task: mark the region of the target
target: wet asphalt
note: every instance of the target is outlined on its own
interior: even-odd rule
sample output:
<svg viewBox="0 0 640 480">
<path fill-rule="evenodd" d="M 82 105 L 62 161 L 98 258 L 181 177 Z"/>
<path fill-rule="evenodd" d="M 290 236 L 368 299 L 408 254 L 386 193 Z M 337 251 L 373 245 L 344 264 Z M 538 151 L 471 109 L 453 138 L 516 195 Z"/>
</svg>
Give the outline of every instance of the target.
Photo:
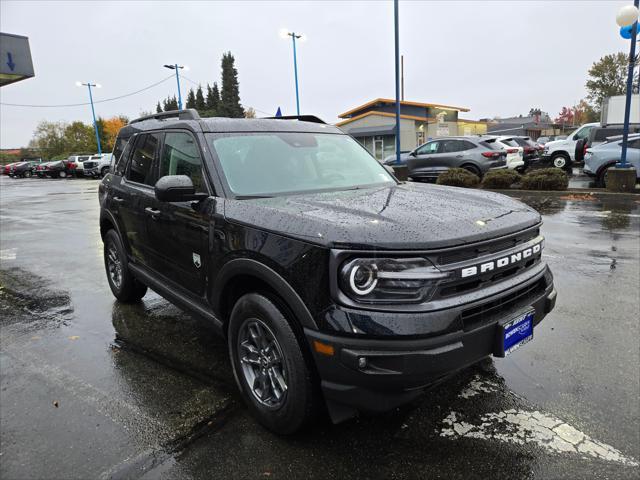
<svg viewBox="0 0 640 480">
<path fill-rule="evenodd" d="M 115 303 L 105 280 L 98 223 L 97 181 L 86 180 L 1 179 L 0 186 L 0 478 L 362 478 L 637 478 L 640 474 L 640 325 L 640 196 L 545 195 L 535 193 L 521 198 L 544 214 L 545 256 L 554 273 L 558 295 L 557 307 L 534 332 L 534 340 L 505 359 L 490 359 L 462 372 L 406 407 L 377 417 L 364 417 L 335 426 L 323 417 L 309 430 L 292 437 L 277 437 L 254 423 L 236 393 L 224 343 L 205 325 L 151 292 L 137 306 Z"/>
</svg>

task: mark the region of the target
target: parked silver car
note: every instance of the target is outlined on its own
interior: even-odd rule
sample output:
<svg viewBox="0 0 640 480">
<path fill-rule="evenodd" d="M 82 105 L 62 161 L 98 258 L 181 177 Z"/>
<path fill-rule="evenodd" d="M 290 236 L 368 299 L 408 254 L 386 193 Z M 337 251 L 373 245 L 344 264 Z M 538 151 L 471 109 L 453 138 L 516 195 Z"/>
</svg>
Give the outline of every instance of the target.
<svg viewBox="0 0 640 480">
<path fill-rule="evenodd" d="M 492 169 L 506 169 L 506 162 L 507 152 L 500 146 L 495 145 L 495 139 L 488 139 L 480 137 L 467 137 L 441 137 L 428 142 L 415 149 L 407 155 L 408 176 L 415 180 L 420 180 L 438 177 L 439 174 L 451 168 L 463 168 L 481 177 L 488 171 Z"/>
<path fill-rule="evenodd" d="M 607 138 L 607 142 L 598 145 L 587 149 L 584 160 L 584 165 L 583 170 L 585 174 L 595 177 L 596 181 L 599 186 L 606 187 L 607 173 L 609 169 L 614 166 L 621 159 L 622 141 L 622 135 Z M 628 137 L 627 160 L 636 170 L 636 176 L 640 180 L 640 134 L 633 134 Z"/>
</svg>

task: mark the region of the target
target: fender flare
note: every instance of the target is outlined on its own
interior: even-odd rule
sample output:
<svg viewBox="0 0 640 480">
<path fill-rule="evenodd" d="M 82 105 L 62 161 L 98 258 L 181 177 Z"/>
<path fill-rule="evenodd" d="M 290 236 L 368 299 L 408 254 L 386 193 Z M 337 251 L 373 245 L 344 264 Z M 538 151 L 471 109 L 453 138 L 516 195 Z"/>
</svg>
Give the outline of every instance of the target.
<svg viewBox="0 0 640 480">
<path fill-rule="evenodd" d="M 241 275 L 247 275 L 252 276 L 264 282 L 277 292 L 290 309 L 303 328 L 309 328 L 315 330 L 319 330 L 316 323 L 304 302 L 293 288 L 284 278 L 271 268 L 256 260 L 244 258 L 239 258 L 227 262 L 221 269 L 216 277 L 214 284 L 215 288 L 212 293 L 212 304 L 216 312 L 220 312 L 220 307 L 222 303 L 222 293 L 229 282 L 235 277 Z"/>
<path fill-rule="evenodd" d="M 105 218 L 110 223 L 111 223 L 115 229 L 120 238 L 123 245 L 127 253 L 130 254 L 130 248 L 127 237 L 123 236 L 120 227 L 119 223 L 115 217 L 110 211 L 105 209 L 101 209 L 100 218 L 100 225 Z M 101 236 L 102 238 L 102 229 L 100 229 Z"/>
</svg>

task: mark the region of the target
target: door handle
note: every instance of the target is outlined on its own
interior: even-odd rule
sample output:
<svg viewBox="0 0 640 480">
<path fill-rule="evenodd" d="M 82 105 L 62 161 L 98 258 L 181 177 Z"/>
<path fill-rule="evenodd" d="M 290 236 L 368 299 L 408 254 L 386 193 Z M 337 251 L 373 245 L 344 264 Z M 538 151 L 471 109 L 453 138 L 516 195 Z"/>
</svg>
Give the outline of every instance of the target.
<svg viewBox="0 0 640 480">
<path fill-rule="evenodd" d="M 145 209 L 145 213 L 153 218 L 154 220 L 158 218 L 162 211 L 154 209 L 150 207 L 146 207 Z"/>
<path fill-rule="evenodd" d="M 111 198 L 113 199 L 113 201 L 117 203 L 121 203 L 124 202 L 124 198 L 118 197 L 119 196 L 115 196 Z"/>
</svg>

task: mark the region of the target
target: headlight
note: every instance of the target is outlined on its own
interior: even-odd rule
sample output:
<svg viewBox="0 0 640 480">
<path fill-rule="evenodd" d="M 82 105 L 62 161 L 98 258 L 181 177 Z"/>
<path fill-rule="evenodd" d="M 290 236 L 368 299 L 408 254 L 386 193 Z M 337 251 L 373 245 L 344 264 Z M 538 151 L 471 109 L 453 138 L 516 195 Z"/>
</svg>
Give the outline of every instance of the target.
<svg viewBox="0 0 640 480">
<path fill-rule="evenodd" d="M 352 299 L 361 303 L 421 303 L 429 300 L 433 294 L 437 285 L 451 274 L 439 271 L 427 260 L 423 258 L 359 258 L 346 261 L 340 269 L 339 280 L 342 291 Z"/>
</svg>

